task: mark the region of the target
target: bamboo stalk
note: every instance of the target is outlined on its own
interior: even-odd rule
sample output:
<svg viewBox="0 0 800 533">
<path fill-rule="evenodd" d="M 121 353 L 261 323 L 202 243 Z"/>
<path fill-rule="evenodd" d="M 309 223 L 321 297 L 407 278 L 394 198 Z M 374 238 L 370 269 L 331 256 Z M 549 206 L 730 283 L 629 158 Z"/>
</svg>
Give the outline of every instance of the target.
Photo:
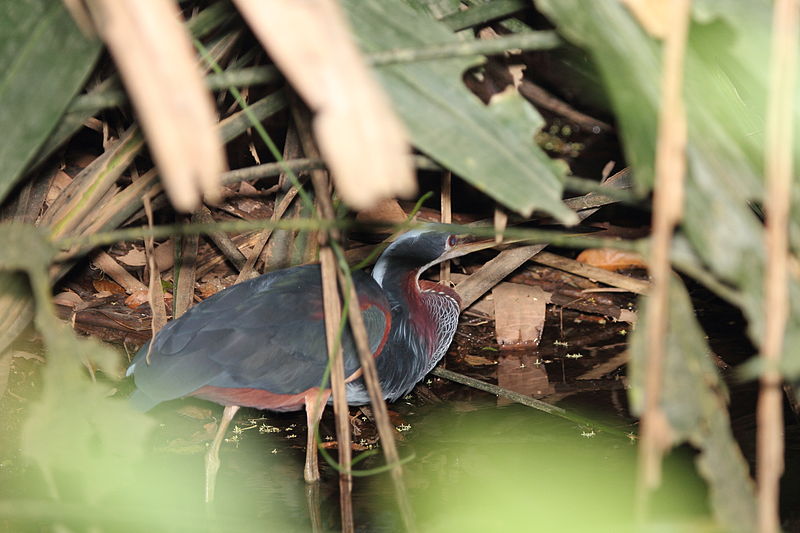
<svg viewBox="0 0 800 533">
<path fill-rule="evenodd" d="M 766 219 L 766 266 L 764 274 L 764 298 L 765 328 L 761 354 L 765 366 L 760 378 L 760 388 L 757 409 L 757 435 L 758 529 L 759 533 L 773 533 L 780 530 L 779 502 L 779 485 L 784 466 L 784 447 L 781 378 L 779 366 L 783 347 L 784 334 L 789 312 L 788 270 L 789 250 L 788 234 L 793 166 L 793 107 L 796 91 L 799 1 L 795 0 L 778 0 L 774 3 L 770 78 L 765 141 L 765 171 L 767 186 L 765 205 Z"/>
<path fill-rule="evenodd" d="M 333 241 L 340 238 L 339 231 L 334 228 L 327 231 L 318 233 L 320 248 L 319 254 L 322 277 L 326 337 L 331 365 L 331 380 L 338 446 L 340 498 L 340 508 L 342 531 L 346 533 L 353 532 L 355 528 L 352 506 L 352 454 L 349 409 L 346 395 L 344 370 L 343 351 L 338 334 L 341 328 L 342 308 L 337 280 L 338 272 L 336 259 L 331 246 Z M 315 170 L 310 174 L 321 217 L 328 220 L 336 220 L 335 212 L 330 195 L 330 185 L 326 170 Z M 317 159 L 320 155 L 312 137 L 309 116 L 297 105 L 292 105 L 292 113 L 298 137 L 305 153 Z"/>
<path fill-rule="evenodd" d="M 691 0 L 681 0 L 670 4 L 670 20 L 664 42 L 661 100 L 655 167 L 654 208 L 652 224 L 652 246 L 649 267 L 652 284 L 648 301 L 648 314 L 646 334 L 649 354 L 645 371 L 644 409 L 641 418 L 641 437 L 637 476 L 637 509 L 641 517 L 645 515 L 650 491 L 660 484 L 662 454 L 671 444 L 671 429 L 666 415 L 661 406 L 661 396 L 668 326 L 669 302 L 669 289 L 671 281 L 670 250 L 674 228 L 682 215 L 687 131 L 682 95 L 684 59 L 690 13 Z"/>
</svg>

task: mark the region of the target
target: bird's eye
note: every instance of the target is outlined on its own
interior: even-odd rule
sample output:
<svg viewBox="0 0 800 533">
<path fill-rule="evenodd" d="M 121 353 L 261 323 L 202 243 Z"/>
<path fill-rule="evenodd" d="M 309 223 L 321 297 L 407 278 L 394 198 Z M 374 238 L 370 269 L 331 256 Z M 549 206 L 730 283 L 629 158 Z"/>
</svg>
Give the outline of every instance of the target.
<svg viewBox="0 0 800 533">
<path fill-rule="evenodd" d="M 456 245 L 457 241 L 457 239 L 456 235 L 450 235 L 447 242 L 448 246 L 448 247 L 452 247 Z"/>
</svg>

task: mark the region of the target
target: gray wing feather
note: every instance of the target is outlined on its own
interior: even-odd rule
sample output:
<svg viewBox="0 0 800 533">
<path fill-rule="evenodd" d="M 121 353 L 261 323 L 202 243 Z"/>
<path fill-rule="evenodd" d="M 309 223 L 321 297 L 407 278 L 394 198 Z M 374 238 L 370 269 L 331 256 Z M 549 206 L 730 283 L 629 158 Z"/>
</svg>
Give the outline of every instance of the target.
<svg viewBox="0 0 800 533">
<path fill-rule="evenodd" d="M 168 323 L 154 339 L 149 366 L 145 361 L 146 345 L 134 360 L 134 377 L 141 392 L 155 402 L 185 396 L 205 385 L 236 388 L 259 388 L 278 394 L 295 394 L 320 385 L 327 360 L 319 267 L 312 265 L 279 271 L 230 287 L 191 309 L 179 319 Z M 377 306 L 389 308 L 381 289 L 367 274 L 355 272 L 354 279 L 360 295 L 366 295 L 367 304 L 362 296 L 362 311 L 373 352 L 378 348 L 389 326 L 386 316 Z M 349 329 L 343 338 L 346 376 L 359 368 Z"/>
</svg>

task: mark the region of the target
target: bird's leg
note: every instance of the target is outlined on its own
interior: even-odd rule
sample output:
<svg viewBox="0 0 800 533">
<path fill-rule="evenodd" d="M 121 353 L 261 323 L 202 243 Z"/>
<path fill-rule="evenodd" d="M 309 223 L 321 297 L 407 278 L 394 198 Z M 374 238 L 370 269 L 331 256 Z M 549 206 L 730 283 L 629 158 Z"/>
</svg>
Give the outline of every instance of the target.
<svg viewBox="0 0 800 533">
<path fill-rule="evenodd" d="M 224 407 L 223 415 L 213 442 L 205 457 L 206 478 L 205 491 L 205 500 L 207 504 L 213 501 L 217 474 L 220 465 L 219 452 L 220 447 L 228 427 L 231 421 L 240 407 L 235 405 Z"/>
<path fill-rule="evenodd" d="M 317 427 L 331 393 L 330 390 L 320 392 L 319 389 L 315 389 L 305 394 L 305 402 L 308 428 L 307 437 L 306 460 L 304 470 L 304 478 L 307 483 L 313 483 L 319 481 L 318 457 L 316 441 L 316 435 Z"/>
</svg>

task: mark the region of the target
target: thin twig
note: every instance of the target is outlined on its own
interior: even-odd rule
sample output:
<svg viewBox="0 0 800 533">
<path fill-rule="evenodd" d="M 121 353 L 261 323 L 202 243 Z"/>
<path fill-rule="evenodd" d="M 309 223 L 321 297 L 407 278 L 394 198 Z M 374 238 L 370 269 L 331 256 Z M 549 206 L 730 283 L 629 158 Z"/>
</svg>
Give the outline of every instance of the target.
<svg viewBox="0 0 800 533">
<path fill-rule="evenodd" d="M 661 406 L 663 367 L 666 356 L 666 336 L 668 327 L 669 291 L 672 274 L 670 266 L 670 250 L 674 228 L 681 216 L 683 201 L 683 185 L 685 170 L 686 122 L 682 98 L 684 56 L 690 16 L 691 0 L 681 0 L 671 4 L 669 29 L 665 38 L 663 56 L 662 101 L 660 111 L 655 175 L 652 251 L 649 262 L 652 285 L 649 298 L 646 336 L 648 340 L 648 358 L 645 373 L 644 407 L 641 419 L 642 442 L 639 451 L 637 505 L 640 517 L 644 518 L 650 491 L 660 484 L 662 454 L 671 444 L 670 425 Z"/>
<path fill-rule="evenodd" d="M 125 291 L 129 294 L 139 291 L 147 291 L 147 286 L 137 279 L 118 263 L 114 258 L 110 256 L 104 251 L 99 251 L 92 259 L 92 263 L 104 273 L 110 277 L 126 290 Z"/>
<path fill-rule="evenodd" d="M 270 163 L 229 171 L 222 175 L 222 184 L 228 184 L 268 177 L 277 176 L 289 169 L 297 173 L 317 169 L 325 168 L 326 166 L 323 160 L 316 158 L 298 158 L 300 159 L 284 160 L 279 163 Z"/>
<path fill-rule="evenodd" d="M 340 507 L 343 532 L 354 532 L 352 504 L 352 455 L 349 410 L 346 395 L 342 342 L 337 342 L 342 318 L 342 311 L 337 282 L 337 269 L 336 260 L 330 246 L 323 245 L 319 252 L 323 291 L 323 305 L 326 337 L 331 365 L 331 384 L 333 392 L 338 446 L 340 491 Z"/>
<path fill-rule="evenodd" d="M 55 240 L 56 245 L 63 249 L 70 249 L 75 246 L 90 249 L 100 246 L 110 245 L 122 241 L 135 241 L 150 236 L 157 239 L 178 235 L 205 234 L 220 232 L 239 233 L 267 228 L 304 231 L 323 230 L 333 227 L 343 228 L 350 227 L 350 223 L 346 221 L 327 221 L 316 219 L 293 219 L 291 220 L 241 220 L 219 221 L 211 223 L 174 224 L 155 226 L 151 228 L 144 226 L 128 228 L 93 234 L 70 237 Z"/>
<path fill-rule="evenodd" d="M 445 170 L 442 175 L 441 186 L 441 196 L 440 205 L 441 209 L 440 216 L 440 221 L 445 224 L 452 223 L 452 172 Z M 440 274 L 439 279 L 441 283 L 449 284 L 450 278 L 450 261 L 445 261 L 440 264 Z"/>
<path fill-rule="evenodd" d="M 496 55 L 509 50 L 545 50 L 555 48 L 561 45 L 562 41 L 554 31 L 531 31 L 485 40 L 477 40 L 431 45 L 415 48 L 394 49 L 366 54 L 365 59 L 373 66 L 380 66 L 429 60 L 480 55 Z M 246 87 L 279 82 L 282 78 L 279 70 L 271 65 L 266 65 L 215 72 L 206 76 L 204 85 L 211 90 L 226 90 L 232 87 Z M 92 91 L 87 94 L 76 97 L 69 106 L 68 113 L 90 112 L 96 113 L 104 109 L 124 105 L 128 100 L 125 92 L 116 88 L 115 83 L 108 88 Z"/>
<path fill-rule="evenodd" d="M 499 37 L 492 39 L 464 41 L 415 48 L 387 50 L 370 54 L 366 57 L 367 61 L 374 66 L 379 66 L 428 60 L 480 55 L 497 55 L 509 50 L 546 50 L 555 48 L 561 45 L 562 41 L 554 31 L 532 31 Z"/>
<path fill-rule="evenodd" d="M 323 293 L 323 307 L 327 346 L 331 369 L 331 379 L 338 446 L 340 493 L 340 511 L 343 532 L 348 533 L 354 531 L 354 523 L 352 505 L 352 454 L 349 409 L 346 394 L 345 381 L 344 354 L 339 334 L 342 324 L 342 306 L 337 281 L 338 273 L 336 259 L 330 244 L 334 240 L 340 238 L 340 233 L 334 227 L 328 232 L 318 232 L 320 248 L 319 254 Z M 310 174 L 321 217 L 328 220 L 335 220 L 336 216 L 330 195 L 330 185 L 326 170 L 315 170 Z M 309 112 L 299 104 L 292 105 L 292 113 L 298 137 L 305 153 L 317 159 L 320 155 L 311 133 Z"/>
<path fill-rule="evenodd" d="M 462 300 L 461 308 L 465 309 L 517 268 L 541 251 L 548 244 L 536 244 L 509 249 L 504 251 L 483 266 L 465 281 L 459 284 L 456 288 Z M 611 198 L 592 192 L 582 197 L 572 199 L 568 204 L 572 209 L 581 208 L 578 214 L 579 219 L 583 220 L 592 215 L 600 205 L 604 205 L 615 202 Z M 607 179 L 608 187 L 626 187 L 629 174 L 628 170 L 624 170 Z M 606 244 L 610 247 L 615 248 L 622 247 L 635 250 L 640 245 L 636 243 L 609 239 Z M 472 227 L 471 230 L 474 234 L 495 237 L 493 228 Z M 525 229 L 509 228 L 503 232 L 506 237 L 514 238 L 530 231 Z M 585 239 L 572 237 L 568 237 L 565 242 L 560 242 L 559 245 L 570 246 L 569 242 L 574 244 Z M 550 243 L 554 243 L 553 239 L 542 239 Z M 584 242 L 586 248 L 594 246 Z"/>
<path fill-rule="evenodd" d="M 394 436 L 395 429 L 390 422 L 388 412 L 381 389 L 376 367 L 370 349 L 356 291 L 347 272 L 340 272 L 340 285 L 349 286 L 350 295 L 348 315 L 352 328 L 362 370 L 376 418 L 376 424 L 387 463 L 391 468 L 390 472 L 404 525 L 407 531 L 411 532 L 416 531 L 412 507 L 407 493 L 403 476 L 403 470 Z M 339 255 L 340 265 L 344 266 L 344 257 Z"/>
<path fill-rule="evenodd" d="M 152 329 L 153 338 L 167 322 L 166 312 L 163 291 L 160 274 L 155 261 L 154 252 L 154 241 L 153 237 L 149 237 L 144 240 L 145 246 L 145 252 L 150 272 L 148 298 L 152 314 L 151 329 Z M 153 216 L 149 197 L 145 197 L 143 200 L 149 226 L 152 225 Z M 147 364 L 150 364 L 150 350 L 152 347 L 152 343 L 150 343 L 146 357 Z"/>
<path fill-rule="evenodd" d="M 764 276 L 764 318 L 765 328 L 761 356 L 765 366 L 760 378 L 760 388 L 757 409 L 757 423 L 758 532 L 763 533 L 774 533 L 780 530 L 779 502 L 779 485 L 784 466 L 784 445 L 780 362 L 786 323 L 789 315 L 788 262 L 789 245 L 788 236 L 790 203 L 792 195 L 794 131 L 793 106 L 797 92 L 796 84 L 800 3 L 796 0 L 778 0 L 774 3 L 770 77 L 765 142 L 765 170 L 767 189 L 765 204 L 766 248 L 767 255 Z"/>
<path fill-rule="evenodd" d="M 232 240 L 225 232 L 219 231 L 208 233 L 208 236 L 214 243 L 228 260 L 240 271 L 246 263 L 247 259 Z M 215 220 L 212 215 L 210 210 L 206 206 L 202 205 L 198 211 L 193 216 L 193 220 L 205 224 L 214 224 Z"/>
<path fill-rule="evenodd" d="M 175 264 L 174 269 L 175 286 L 173 304 L 173 314 L 174 318 L 178 318 L 191 307 L 194 300 L 194 292 L 197 273 L 197 257 L 199 241 L 199 235 L 190 235 L 177 240 L 181 245 L 179 249 L 179 257 Z"/>
<path fill-rule="evenodd" d="M 273 234 L 273 229 L 267 228 L 259 233 L 256 243 L 251 250 L 246 263 L 237 278 L 237 282 L 256 275 L 255 266 L 258 259 L 264 255 L 265 268 L 269 266 L 268 262 L 279 258 L 273 252 L 275 248 L 273 243 L 267 249 L 267 244 Z M 293 186 L 284 193 L 275 195 L 273 212 L 270 218 L 274 221 L 280 220 L 291 205 L 298 192 L 297 187 Z M 291 125 L 286 136 L 283 149 L 284 160 L 293 159 L 303 155 L 295 126 Z M 281 174 L 277 184 L 271 188 L 269 195 L 282 189 L 287 178 L 286 174 Z M 275 242 L 274 238 L 271 242 Z"/>
<path fill-rule="evenodd" d="M 517 392 L 472 378 L 468 376 L 438 367 L 436 367 L 430 373 L 435 376 L 496 395 L 544 412 L 582 425 L 601 430 L 611 435 L 621 437 L 630 438 L 630 433 L 581 416 L 562 408 Z"/>
<path fill-rule="evenodd" d="M 575 109 L 565 102 L 551 94 L 541 87 L 528 80 L 523 80 L 519 89 L 520 94 L 521 94 L 539 108 L 543 108 L 562 116 L 578 125 L 583 127 L 596 134 L 606 131 L 614 131 L 611 125 L 583 113 Z"/>
<path fill-rule="evenodd" d="M 534 257 L 534 261 L 555 268 L 595 281 L 597 281 L 613 287 L 618 287 L 630 292 L 637 294 L 646 294 L 650 287 L 650 283 L 646 281 L 636 279 L 609 271 L 554 254 L 547 252 L 541 252 Z"/>
<path fill-rule="evenodd" d="M 269 135 L 257 115 L 254 111 L 252 106 L 248 106 L 240 91 L 235 87 L 229 87 L 232 96 L 234 97 L 241 108 L 244 115 L 258 134 L 282 169 L 290 178 L 292 184 L 298 188 L 298 192 L 304 205 L 308 210 L 313 211 L 313 201 L 307 191 L 303 189 L 294 171 L 290 168 L 286 167 L 282 156 L 275 143 Z M 217 74 L 222 74 L 224 71 L 210 55 L 207 49 L 199 40 L 195 40 L 194 42 L 201 55 L 211 66 L 213 71 Z M 281 100 L 280 104 L 285 103 Z"/>
<path fill-rule="evenodd" d="M 255 275 L 255 264 L 265 247 L 273 232 L 273 228 L 267 228 L 259 234 L 256 242 L 247 258 L 247 260 L 236 279 L 236 284 Z M 279 203 L 275 206 L 271 219 L 273 221 L 279 221 L 283 216 L 297 195 L 297 188 L 291 187 L 281 199 Z"/>
</svg>

